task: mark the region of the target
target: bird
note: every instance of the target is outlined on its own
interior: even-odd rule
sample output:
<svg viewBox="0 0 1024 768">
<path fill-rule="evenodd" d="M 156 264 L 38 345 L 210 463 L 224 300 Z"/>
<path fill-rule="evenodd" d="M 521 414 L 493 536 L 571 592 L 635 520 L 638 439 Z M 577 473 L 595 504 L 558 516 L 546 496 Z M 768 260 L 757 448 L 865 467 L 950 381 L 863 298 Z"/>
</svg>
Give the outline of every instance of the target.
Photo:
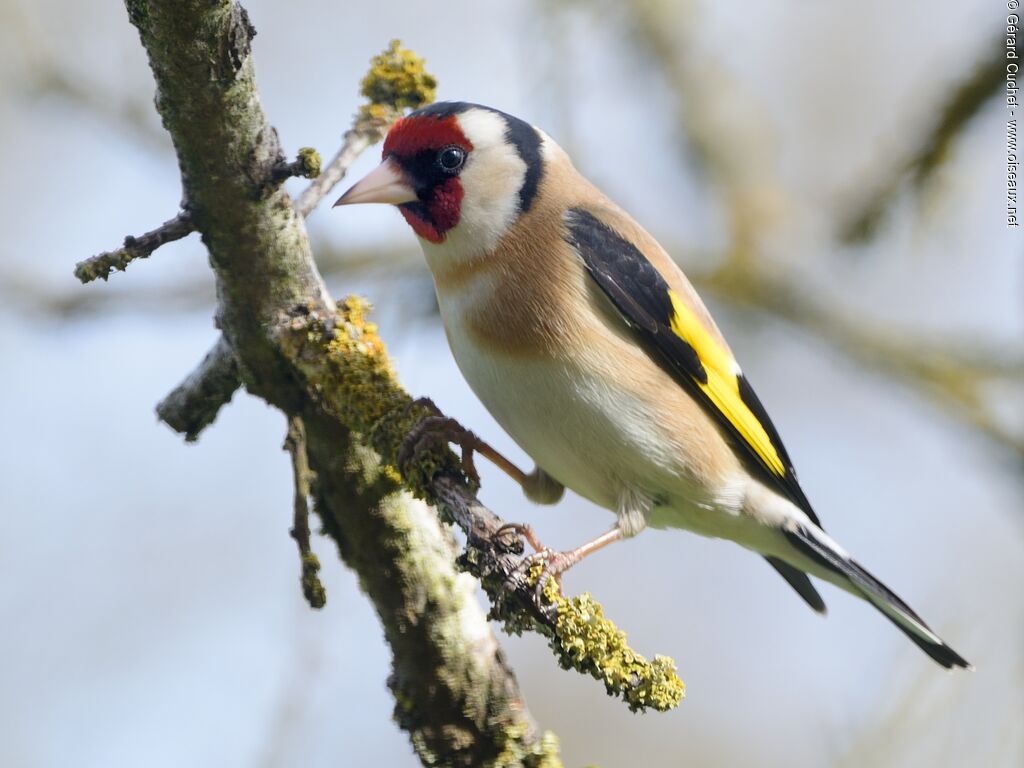
<svg viewBox="0 0 1024 768">
<path fill-rule="evenodd" d="M 557 503 L 566 488 L 617 515 L 613 528 L 569 552 L 546 551 L 528 526 L 512 526 L 546 557 L 546 566 L 556 575 L 610 543 L 635 536 L 646 528 L 673 528 L 732 541 L 763 556 L 813 610 L 824 614 L 826 605 L 809 577 L 822 579 L 870 603 L 936 662 L 946 668 L 972 668 L 903 601 L 828 535 L 801 487 L 792 462 L 772 421 L 695 289 L 670 255 L 630 216 L 577 171 L 567 153 L 544 131 L 501 110 L 466 102 L 436 102 L 395 121 L 384 139 L 381 164 L 343 194 L 334 206 L 374 203 L 395 205 L 420 242 L 432 278 L 447 340 L 462 376 L 499 425 L 536 465 L 528 474 L 466 429 L 461 437 L 517 481 L 529 499 L 539 503 Z"/>
</svg>

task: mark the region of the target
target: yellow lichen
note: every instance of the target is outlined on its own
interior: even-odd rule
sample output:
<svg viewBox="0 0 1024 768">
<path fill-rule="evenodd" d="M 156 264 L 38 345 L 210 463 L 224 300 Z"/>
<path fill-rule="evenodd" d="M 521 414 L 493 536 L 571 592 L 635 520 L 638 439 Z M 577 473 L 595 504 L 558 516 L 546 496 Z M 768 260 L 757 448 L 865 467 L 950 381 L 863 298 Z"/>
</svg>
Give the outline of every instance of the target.
<svg viewBox="0 0 1024 768">
<path fill-rule="evenodd" d="M 402 48 L 399 39 L 391 40 L 389 47 L 371 60 L 371 68 L 361 82 L 361 92 L 371 105 L 389 106 L 397 110 L 415 109 L 434 100 L 436 93 L 437 80 L 425 70 L 425 61 L 410 50 Z"/>
<path fill-rule="evenodd" d="M 326 603 L 326 590 L 318 576 L 320 565 L 318 557 L 313 552 L 304 552 L 301 557 L 302 572 L 301 577 L 301 583 L 304 596 L 312 608 L 317 609 L 323 608 Z"/>
<path fill-rule="evenodd" d="M 556 734 L 546 730 L 539 739 L 528 746 L 523 743 L 531 727 L 525 721 L 518 724 L 507 727 L 504 732 L 505 740 L 501 753 L 493 760 L 486 763 L 486 768 L 512 768 L 518 766 L 529 768 L 564 768 L 559 754 L 560 744 Z"/>
<path fill-rule="evenodd" d="M 556 607 L 557 619 L 551 643 L 563 667 L 587 673 L 604 682 L 609 695 L 620 695 L 633 712 L 651 708 L 657 711 L 665 711 L 678 706 L 685 694 L 685 684 L 676 674 L 674 660 L 657 654 L 651 662 L 628 646 L 626 635 L 604 616 L 602 607 L 587 593 L 570 598 L 564 597 L 554 579 L 548 578 L 543 591 L 545 599 Z"/>
<path fill-rule="evenodd" d="M 322 161 L 320 156 L 316 149 L 309 147 L 301 147 L 297 154 L 298 160 L 301 166 L 300 175 L 305 178 L 312 179 L 318 177 L 321 172 Z"/>
<path fill-rule="evenodd" d="M 372 307 L 366 299 L 350 296 L 338 305 L 337 315 L 327 318 L 300 313 L 285 324 L 292 331 L 283 335 L 282 342 L 288 355 L 301 366 L 307 377 L 307 386 L 318 394 L 324 404 L 335 411 L 356 431 L 364 434 L 387 465 L 396 466 L 403 443 L 419 422 L 432 413 L 424 407 L 414 406 L 411 398 L 398 383 L 376 324 L 366 319 Z M 456 458 L 447 446 L 439 445 L 419 450 L 400 468 L 406 487 L 418 496 L 426 497 L 428 486 L 438 471 L 458 465 Z"/>
<path fill-rule="evenodd" d="M 436 96 L 437 80 L 425 68 L 425 61 L 410 50 L 402 48 L 399 40 L 392 40 L 388 48 L 372 59 L 370 68 L 361 83 L 361 92 L 368 102 L 360 108 L 358 119 L 360 123 L 378 126 L 389 124 L 399 117 L 406 109 L 416 109 L 433 101 Z"/>
</svg>

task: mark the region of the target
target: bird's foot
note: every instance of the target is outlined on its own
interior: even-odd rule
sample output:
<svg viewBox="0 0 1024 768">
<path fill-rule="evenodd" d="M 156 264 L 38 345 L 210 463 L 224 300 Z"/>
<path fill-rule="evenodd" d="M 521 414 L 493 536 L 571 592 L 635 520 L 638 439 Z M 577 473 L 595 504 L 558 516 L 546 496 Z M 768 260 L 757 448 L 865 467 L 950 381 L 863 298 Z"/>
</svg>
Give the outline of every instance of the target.
<svg viewBox="0 0 1024 768">
<path fill-rule="evenodd" d="M 547 549 L 539 540 L 531 526 L 527 524 L 513 523 L 508 523 L 501 526 L 492 536 L 493 539 L 497 540 L 507 533 L 512 532 L 527 542 L 536 553 Z"/>
<path fill-rule="evenodd" d="M 517 523 L 507 523 L 492 534 L 492 540 L 498 542 L 500 546 L 508 548 L 508 544 L 501 539 L 509 534 L 515 534 L 515 543 L 518 547 L 518 551 L 523 551 L 523 540 L 535 551 L 523 558 L 508 576 L 502 589 L 502 593 L 512 589 L 519 580 L 530 582 L 535 578 L 535 596 L 539 604 L 543 601 L 544 588 L 548 578 L 554 578 L 561 590 L 561 574 L 576 562 L 575 552 L 560 552 L 544 546 L 530 525 Z M 534 576 L 533 571 L 537 565 L 541 566 L 540 572 Z"/>
<path fill-rule="evenodd" d="M 521 577 L 529 582 L 533 582 L 536 598 L 539 603 L 543 601 L 545 587 L 549 579 L 554 579 L 560 593 L 562 574 L 578 562 L 579 558 L 576 552 L 563 552 L 543 547 L 535 537 L 531 540 L 524 531 L 517 531 L 534 547 L 535 552 L 523 558 L 514 570 L 513 575 Z M 529 526 L 520 526 L 512 524 L 515 528 L 525 528 L 529 530 Z M 535 567 L 540 566 L 539 573 L 535 573 Z M 532 537 L 532 529 L 528 532 Z"/>
<path fill-rule="evenodd" d="M 552 550 L 546 548 L 536 552 L 524 559 L 523 563 L 529 575 L 538 563 L 542 566 L 535 585 L 535 593 L 539 600 L 543 597 L 546 585 L 549 579 L 553 579 L 560 594 L 562 587 L 562 575 L 578 562 L 580 558 L 575 551 L 567 552 Z"/>
<path fill-rule="evenodd" d="M 538 597 L 542 595 L 548 579 L 553 578 L 561 591 L 561 576 L 568 570 L 586 557 L 614 542 L 622 538 L 622 530 L 617 525 L 595 538 L 570 551 L 555 551 L 530 542 L 536 551 L 521 562 L 517 570 L 524 569 L 528 575 L 539 562 L 543 566 L 537 579 L 536 590 Z"/>
<path fill-rule="evenodd" d="M 403 413 L 407 415 L 412 408 L 417 406 L 425 408 L 433 414 L 421 420 L 404 440 L 398 454 L 399 468 L 419 451 L 429 447 L 435 448 L 444 443 L 458 445 L 461 451 L 461 469 L 472 486 L 479 487 L 480 481 L 474 462 L 474 453 L 484 456 L 516 482 L 529 494 L 532 488 L 540 498 L 551 502 L 560 497 L 562 486 L 538 470 L 535 476 L 526 474 L 502 454 L 454 419 L 446 417 L 430 398 L 420 398 L 411 402 Z"/>
<path fill-rule="evenodd" d="M 474 451 L 488 447 L 474 433 L 464 427 L 456 420 L 445 416 L 430 398 L 419 398 L 406 407 L 405 414 L 417 406 L 426 408 L 434 414 L 420 421 L 404 439 L 400 447 L 397 458 L 398 466 L 403 467 L 416 455 L 422 451 L 448 444 L 458 445 L 461 452 L 461 470 L 471 485 L 479 488 L 480 480 L 473 457 Z"/>
</svg>

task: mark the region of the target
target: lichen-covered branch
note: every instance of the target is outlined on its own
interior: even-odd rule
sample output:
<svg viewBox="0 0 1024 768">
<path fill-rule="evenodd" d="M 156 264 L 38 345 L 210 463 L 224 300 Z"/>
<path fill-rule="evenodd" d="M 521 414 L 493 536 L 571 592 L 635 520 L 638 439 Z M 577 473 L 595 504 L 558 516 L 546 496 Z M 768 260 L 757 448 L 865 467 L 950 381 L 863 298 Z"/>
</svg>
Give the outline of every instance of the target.
<svg viewBox="0 0 1024 768">
<path fill-rule="evenodd" d="M 358 574 L 360 584 L 380 616 L 385 638 L 393 652 L 393 669 L 387 683 L 395 698 L 394 718 L 407 731 L 423 764 L 429 766 L 560 768 L 557 737 L 536 727 L 521 697 L 512 672 L 478 604 L 475 578 L 455 569 L 456 547 L 448 529 L 438 524 L 437 512 L 402 489 L 394 470 L 381 463 L 376 453 L 353 440 L 333 415 L 311 406 L 303 417 L 307 427 L 310 455 L 320 457 L 312 495 L 325 532 L 335 541 L 343 561 Z"/>
<path fill-rule="evenodd" d="M 294 176 L 309 179 L 315 179 L 320 176 L 322 163 L 320 155 L 315 149 L 308 147 L 301 147 L 298 152 L 295 160 L 291 162 L 282 162 L 277 164 L 272 168 L 270 177 L 271 183 L 280 183 Z"/>
<path fill-rule="evenodd" d="M 462 567 L 479 577 L 492 602 L 491 617 L 504 621 L 505 630 L 517 634 L 528 629 L 545 635 L 561 666 L 589 675 L 604 683 L 608 695 L 621 697 L 632 711 L 654 710 L 666 711 L 679 705 L 685 693 L 685 686 L 677 674 L 674 660 L 657 654 L 651 662 L 629 647 L 625 633 L 604 615 L 602 606 L 588 593 L 568 598 L 562 594 L 555 580 L 548 579 L 541 590 L 536 589 L 543 568 L 537 564 L 525 572 L 518 550 L 509 550 L 498 535 L 505 522 L 468 493 L 461 483 L 448 474 L 435 475 L 427 491 L 434 503 L 462 529 L 468 539 L 466 549 L 460 558 Z"/>
<path fill-rule="evenodd" d="M 375 142 L 380 140 L 380 131 L 375 128 L 366 129 L 354 128 L 345 133 L 342 146 L 323 172 L 300 194 L 295 203 L 296 208 L 301 215 L 308 216 L 325 196 L 344 178 L 349 168 L 359 155 Z"/>
<path fill-rule="evenodd" d="M 230 401 L 234 393 L 241 385 L 240 375 L 236 358 L 229 344 L 222 336 L 204 358 L 198 367 L 191 373 L 156 406 L 157 416 L 174 430 L 184 435 L 187 441 L 194 442 L 202 430 L 214 421 L 220 409 Z"/>
<path fill-rule="evenodd" d="M 284 445 L 291 458 L 294 485 L 293 504 L 293 525 L 289 533 L 296 542 L 299 551 L 301 568 L 300 581 L 304 597 L 312 608 L 320 610 L 326 603 L 326 591 L 318 576 L 320 568 L 319 560 L 311 548 L 309 521 L 309 500 L 314 477 L 308 462 L 306 434 L 304 424 L 300 416 L 291 416 L 288 420 L 288 430 Z"/>
<path fill-rule="evenodd" d="M 102 253 L 80 262 L 75 267 L 74 274 L 83 284 L 98 279 L 106 280 L 112 272 L 125 270 L 133 260 L 150 256 L 152 252 L 164 244 L 184 238 L 195 230 L 189 212 L 182 212 L 159 227 L 138 237 L 126 236 L 122 247 L 113 251 Z"/>
<path fill-rule="evenodd" d="M 353 424 L 323 402 L 282 342 L 279 320 L 296 306 L 326 318 L 337 311 L 315 267 L 301 216 L 273 176 L 285 160 L 259 103 L 250 46 L 255 32 L 243 7 L 230 0 L 125 0 L 130 19 L 138 30 L 157 85 L 156 107 L 174 143 L 192 223 L 203 237 L 217 281 L 217 320 L 246 389 L 304 424 L 309 471 L 317 477 L 311 492 L 325 532 L 334 539 L 345 562 L 354 569 L 376 609 L 395 658 L 390 684 L 396 699 L 396 717 L 425 765 L 476 766 L 558 766 L 557 740 L 534 727 L 515 680 L 476 601 L 470 576 L 456 572 L 451 538 L 434 513 L 402 490 L 394 473 L 350 431 Z M 404 84 L 400 71 L 380 78 Z"/>
<path fill-rule="evenodd" d="M 342 147 L 324 170 L 297 198 L 294 206 L 302 216 L 307 217 L 325 196 L 341 181 L 356 158 L 369 147 L 383 139 L 391 125 L 408 109 L 415 109 L 434 100 L 436 92 L 436 80 L 424 68 L 423 61 L 410 52 L 401 48 L 398 40 L 392 40 L 388 49 L 372 60 L 370 70 L 361 82 L 361 93 L 367 100 L 357 114 L 353 127 L 344 134 Z"/>
<path fill-rule="evenodd" d="M 399 469 L 402 483 L 414 494 L 436 505 L 444 520 L 458 525 L 466 535 L 467 545 L 459 563 L 479 579 L 492 600 L 492 617 L 502 620 L 511 631 L 537 630 L 548 637 L 561 665 L 601 678 L 610 694 L 621 696 L 632 709 L 666 710 L 678 705 L 685 690 L 671 659 L 659 656 L 651 663 L 627 645 L 624 636 L 589 595 L 566 600 L 550 583 L 541 591 L 523 564 L 521 543 L 498 534 L 506 522 L 480 503 L 465 483 L 453 454 L 447 448 L 422 451 Z M 424 417 L 435 415 L 424 406 L 417 406 L 396 380 L 376 326 L 367 320 L 367 303 L 351 296 L 331 315 L 301 304 L 280 319 L 280 347 L 304 377 L 307 388 L 320 405 L 366 442 L 388 466 L 397 466 L 404 440 Z"/>
</svg>

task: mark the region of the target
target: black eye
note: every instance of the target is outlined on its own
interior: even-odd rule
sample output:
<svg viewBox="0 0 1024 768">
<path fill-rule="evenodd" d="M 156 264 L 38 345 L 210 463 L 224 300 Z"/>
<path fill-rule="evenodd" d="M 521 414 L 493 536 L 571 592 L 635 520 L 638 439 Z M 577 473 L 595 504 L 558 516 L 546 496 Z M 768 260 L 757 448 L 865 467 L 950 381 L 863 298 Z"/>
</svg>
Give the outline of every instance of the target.
<svg viewBox="0 0 1024 768">
<path fill-rule="evenodd" d="M 437 158 L 438 165 L 446 172 L 453 173 L 459 170 L 465 161 L 466 153 L 461 147 L 455 146 L 448 146 L 439 151 Z"/>
</svg>

